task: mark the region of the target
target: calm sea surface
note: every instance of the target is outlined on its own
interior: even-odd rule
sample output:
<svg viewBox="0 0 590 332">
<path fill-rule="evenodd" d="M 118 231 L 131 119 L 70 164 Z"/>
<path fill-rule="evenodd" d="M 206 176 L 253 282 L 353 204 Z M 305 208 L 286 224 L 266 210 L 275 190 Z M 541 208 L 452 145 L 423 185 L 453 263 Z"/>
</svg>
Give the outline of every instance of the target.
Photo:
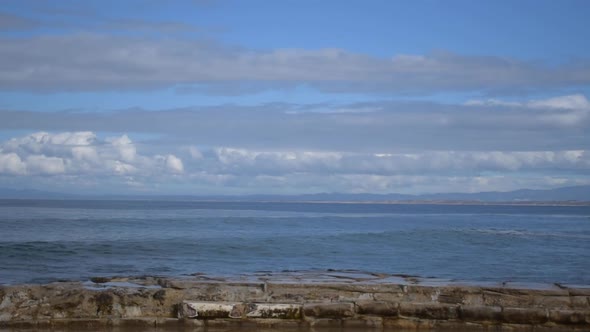
<svg viewBox="0 0 590 332">
<path fill-rule="evenodd" d="M 84 201 L 0 200 L 0 284 L 31 282 L 37 283 L 66 279 L 84 280 L 94 276 L 135 275 L 184 275 L 200 272 L 212 275 L 233 275 L 263 271 L 347 269 L 472 281 L 553 282 L 590 285 L 590 207 L 404 205 L 212 202 Z"/>
</svg>

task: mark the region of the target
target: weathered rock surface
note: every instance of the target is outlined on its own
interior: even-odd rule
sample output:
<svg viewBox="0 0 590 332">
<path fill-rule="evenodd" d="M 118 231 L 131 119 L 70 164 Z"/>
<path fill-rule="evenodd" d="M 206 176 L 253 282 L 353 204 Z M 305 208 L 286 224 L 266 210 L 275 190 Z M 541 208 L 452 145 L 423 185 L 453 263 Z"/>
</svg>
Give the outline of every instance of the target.
<svg viewBox="0 0 590 332">
<path fill-rule="evenodd" d="M 304 274 L 284 275 L 260 275 L 237 280 L 206 278 L 202 276 L 182 278 L 141 278 L 95 279 L 96 282 L 63 282 L 44 285 L 0 286 L 0 327 L 49 327 L 75 330 L 82 327 L 128 326 L 164 328 L 181 326 L 208 329 L 216 327 L 268 327 L 300 329 L 330 327 L 342 328 L 421 329 L 527 330 L 544 331 L 573 330 L 590 331 L 590 290 L 586 288 L 547 285 L 541 288 L 529 289 L 498 285 L 468 286 L 431 281 L 422 283 L 414 278 L 410 280 L 384 275 L 361 277 L 340 272 L 331 278 L 329 274 L 316 278 L 305 278 Z"/>
</svg>

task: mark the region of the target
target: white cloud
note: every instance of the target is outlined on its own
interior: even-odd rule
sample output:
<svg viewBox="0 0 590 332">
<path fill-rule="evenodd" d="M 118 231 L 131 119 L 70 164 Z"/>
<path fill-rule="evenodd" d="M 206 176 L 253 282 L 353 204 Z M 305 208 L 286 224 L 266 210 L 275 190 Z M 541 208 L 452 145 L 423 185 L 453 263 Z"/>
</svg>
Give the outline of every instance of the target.
<svg viewBox="0 0 590 332">
<path fill-rule="evenodd" d="M 10 174 L 8 175 L 24 174 L 26 171 L 26 165 L 20 158 L 16 153 L 3 154 L 0 149 L 0 174 Z"/>
<path fill-rule="evenodd" d="M 489 106 L 516 107 L 534 109 L 542 111 L 537 117 L 539 121 L 549 125 L 578 126 L 590 117 L 590 101 L 584 95 L 578 94 L 572 95 L 561 96 L 545 99 L 541 99 L 522 102 L 506 101 L 496 99 L 480 100 L 469 100 L 464 104 L 470 106 Z"/>
<path fill-rule="evenodd" d="M 137 172 L 137 168 L 132 165 L 122 162 L 118 160 L 113 160 L 115 161 L 110 161 L 107 163 L 114 172 L 119 175 L 123 175 L 133 173 Z"/>
<path fill-rule="evenodd" d="M 197 160 L 204 158 L 201 152 L 197 147 L 193 146 L 189 146 L 188 149 L 190 155 L 192 159 Z"/>
<path fill-rule="evenodd" d="M 27 172 L 29 174 L 49 174 L 47 175 L 61 174 L 65 172 L 65 164 L 63 158 L 53 157 L 49 157 L 42 155 L 31 155 L 26 158 Z"/>
<path fill-rule="evenodd" d="M 165 157 L 165 161 L 167 169 L 174 173 L 183 173 L 184 169 L 184 167 L 181 159 L 173 155 L 168 155 Z"/>
<path fill-rule="evenodd" d="M 533 108 L 551 108 L 555 109 L 578 110 L 590 110 L 590 102 L 584 95 L 578 94 L 572 95 L 562 96 L 546 99 L 529 101 L 526 105 Z"/>
<path fill-rule="evenodd" d="M 464 105 L 477 106 L 499 106 L 520 107 L 524 107 L 540 109 L 552 109 L 575 110 L 590 110 L 590 102 L 583 94 L 576 94 L 561 96 L 545 99 L 539 99 L 522 102 L 516 101 L 507 101 L 499 99 L 488 99 L 484 100 L 476 99 L 468 100 Z"/>
<path fill-rule="evenodd" d="M 364 174 L 322 174 L 294 173 L 283 176 L 270 176 L 266 175 L 252 176 L 226 176 L 216 181 L 211 177 L 206 182 L 212 186 L 208 186 L 207 194 L 249 194 L 253 193 L 276 194 L 289 194 L 330 192 L 353 193 L 401 193 L 406 194 L 452 192 L 506 191 L 524 188 L 543 189 L 574 185 L 590 185 L 590 178 L 576 178 L 555 176 L 489 175 L 454 175 L 456 176 L 430 174 L 426 175 L 386 175 Z M 197 179 L 192 179 L 194 187 L 205 182 L 202 176 Z"/>
<path fill-rule="evenodd" d="M 524 105 L 523 104 L 519 102 L 507 101 L 492 98 L 490 99 L 481 100 L 479 99 L 474 99 L 466 101 L 464 104 L 468 106 L 495 106 L 516 107 L 521 107 Z"/>
<path fill-rule="evenodd" d="M 517 151 L 513 152 L 493 151 L 416 151 L 412 153 L 398 153 L 388 152 L 380 153 L 318 152 L 286 151 L 277 152 L 269 151 L 255 151 L 243 149 L 225 148 L 218 148 L 214 150 L 216 163 L 206 163 L 209 170 L 214 169 L 218 171 L 234 174 L 285 174 L 297 172 L 325 174 L 376 174 L 393 175 L 398 174 L 476 172 L 489 171 L 531 171 L 548 169 L 575 170 L 590 170 L 590 154 L 583 150 L 547 151 Z"/>
<path fill-rule="evenodd" d="M 0 174 L 39 175 L 56 175 L 63 174 L 81 176 L 118 175 L 139 174 L 145 176 L 156 174 L 162 175 L 183 172 L 183 164 L 181 159 L 171 154 L 165 157 L 144 155 L 138 154 L 136 146 L 130 138 L 126 135 L 99 140 L 93 132 L 68 132 L 56 133 L 38 132 L 23 137 L 13 138 L 0 144 Z M 159 162 L 160 158 L 164 162 Z"/>
<path fill-rule="evenodd" d="M 310 171 L 315 172 L 337 168 L 344 155 L 340 152 L 299 151 L 256 151 L 252 150 L 224 147 L 214 149 L 215 158 L 220 162 L 220 167 L 225 170 L 251 173 L 278 172 L 306 172 Z"/>
<path fill-rule="evenodd" d="M 96 163 L 99 162 L 99 157 L 95 147 L 87 146 L 77 146 L 72 148 L 72 155 L 74 159 L 82 161 L 87 161 L 92 163 Z"/>
<path fill-rule="evenodd" d="M 136 150 L 135 146 L 132 142 L 127 135 L 124 135 L 120 137 L 107 138 L 107 142 L 109 142 L 115 148 L 118 153 L 119 157 L 124 161 L 128 162 L 132 162 L 135 158 L 136 154 Z"/>
</svg>

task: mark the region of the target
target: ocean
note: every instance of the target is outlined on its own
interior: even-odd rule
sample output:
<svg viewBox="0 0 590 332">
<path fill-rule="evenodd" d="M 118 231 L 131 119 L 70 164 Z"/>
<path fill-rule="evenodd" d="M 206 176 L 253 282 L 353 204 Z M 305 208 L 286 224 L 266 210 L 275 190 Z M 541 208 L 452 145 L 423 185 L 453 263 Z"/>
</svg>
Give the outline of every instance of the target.
<svg viewBox="0 0 590 332">
<path fill-rule="evenodd" d="M 0 284 L 43 283 L 60 280 L 85 280 L 99 276 L 182 276 L 200 273 L 216 276 L 234 276 L 258 272 L 351 270 L 430 277 L 453 281 L 491 282 L 556 283 L 582 285 L 590 285 L 590 206 L 524 206 L 304 203 L 134 201 L 84 200 L 0 200 Z"/>
</svg>

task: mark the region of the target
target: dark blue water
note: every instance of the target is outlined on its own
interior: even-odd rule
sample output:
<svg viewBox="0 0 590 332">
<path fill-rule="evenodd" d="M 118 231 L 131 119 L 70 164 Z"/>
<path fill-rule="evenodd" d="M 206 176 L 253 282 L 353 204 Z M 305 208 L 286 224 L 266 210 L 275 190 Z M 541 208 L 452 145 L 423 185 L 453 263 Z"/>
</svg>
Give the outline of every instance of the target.
<svg viewBox="0 0 590 332">
<path fill-rule="evenodd" d="M 590 207 L 404 205 L 216 202 L 82 201 L 0 200 L 0 283 L 45 282 L 63 279 L 78 280 L 94 276 L 133 275 L 184 275 L 200 272 L 212 275 L 231 275 L 264 271 L 347 269 L 475 281 L 555 282 L 590 285 Z"/>
</svg>

